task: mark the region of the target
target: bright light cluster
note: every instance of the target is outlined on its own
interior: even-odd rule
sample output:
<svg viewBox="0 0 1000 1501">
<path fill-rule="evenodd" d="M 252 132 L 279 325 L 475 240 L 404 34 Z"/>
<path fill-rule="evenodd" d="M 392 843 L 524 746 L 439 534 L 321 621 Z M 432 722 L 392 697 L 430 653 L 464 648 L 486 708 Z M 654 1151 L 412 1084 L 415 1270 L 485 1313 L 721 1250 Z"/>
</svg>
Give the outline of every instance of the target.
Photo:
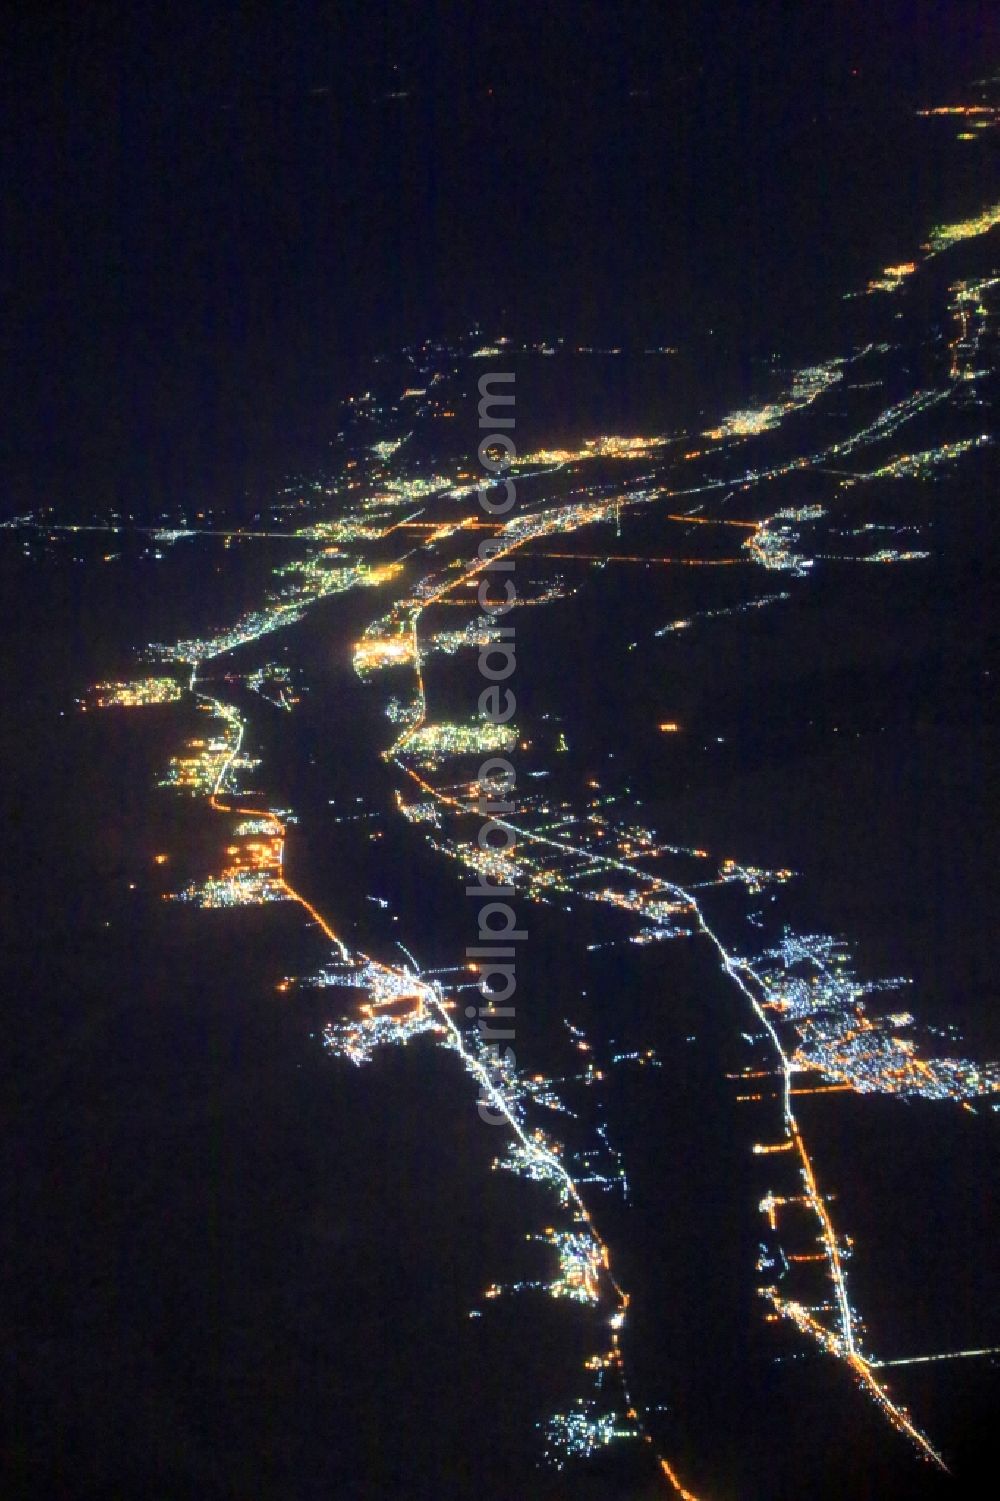
<svg viewBox="0 0 1000 1501">
<path fill-rule="evenodd" d="M 790 869 L 769 870 L 739 863 L 731 858 L 723 861 L 720 868 L 719 879 L 724 882 L 737 882 L 745 885 L 749 894 L 756 895 L 775 884 L 785 884 L 796 874 Z"/>
<path fill-rule="evenodd" d="M 497 753 L 512 749 L 517 742 L 517 732 L 513 727 L 484 720 L 466 724 L 444 723 L 424 725 L 408 734 L 404 746 L 397 748 L 397 754 L 403 752 L 424 767 L 438 766 L 451 757 Z"/>
<path fill-rule="evenodd" d="M 358 675 L 363 676 L 386 667 L 406 665 L 413 663 L 413 641 L 410 633 L 401 633 L 389 636 L 365 636 L 355 645 L 353 663 Z"/>
<path fill-rule="evenodd" d="M 804 576 L 813 565 L 813 559 L 793 550 L 801 535 L 789 522 L 809 522 L 817 520 L 826 513 L 819 504 L 796 508 L 786 508 L 761 521 L 743 544 L 756 562 L 769 571 L 786 571 L 798 576 Z"/>
<path fill-rule="evenodd" d="M 1000 287 L 1000 277 L 983 277 L 954 282 L 950 288 L 951 298 L 949 306 L 955 325 L 955 337 L 949 342 L 952 358 L 949 373 L 952 379 L 971 382 L 988 373 L 988 369 L 981 368 L 983 361 L 982 347 L 985 336 L 990 329 L 993 315 L 986 302 L 987 295 Z"/>
<path fill-rule="evenodd" d="M 926 247 L 932 254 L 940 253 L 963 241 L 986 234 L 1000 224 L 1000 201 L 985 208 L 981 213 L 969 219 L 949 224 L 936 226 L 931 232 Z"/>
<path fill-rule="evenodd" d="M 824 395 L 828 389 L 842 379 L 844 360 L 834 360 L 826 364 L 806 367 L 794 373 L 790 387 L 786 394 L 775 401 L 733 412 L 715 427 L 705 432 L 704 436 L 717 441 L 753 436 L 777 428 L 785 417 L 791 413 L 807 407 Z"/>
<path fill-rule="evenodd" d="M 264 608 L 246 613 L 231 626 L 209 637 L 185 639 L 171 645 L 157 644 L 150 647 L 152 653 L 165 659 L 196 664 L 210 660 L 300 621 L 310 607 L 326 597 L 360 586 L 376 586 L 395 576 L 401 564 L 389 564 L 373 567 L 364 564 L 334 567 L 319 558 L 305 562 L 287 565 L 275 571 L 280 574 L 293 572 L 301 576 L 299 582 L 271 595 Z"/>
<path fill-rule="evenodd" d="M 867 1012 L 864 997 L 875 992 L 894 991 L 909 982 L 901 979 L 860 983 L 850 966 L 847 948 L 827 935 L 797 935 L 787 930 L 781 943 L 752 967 L 764 990 L 764 1006 L 793 1024 L 798 1040 L 792 1064 L 801 1071 L 817 1070 L 830 1080 L 843 1082 L 859 1094 L 882 1093 L 961 1101 L 981 1095 L 1000 1093 L 1000 1067 L 979 1066 L 967 1060 L 946 1058 L 924 1059 L 917 1055 L 914 1040 L 895 1036 L 896 1027 L 911 1020 L 907 1013 L 871 1018 Z"/>
<path fill-rule="evenodd" d="M 899 289 L 909 277 L 916 272 L 918 263 L 914 261 L 906 262 L 886 267 L 880 275 L 870 280 L 865 290 L 870 294 L 880 292 L 893 293 Z"/>
<path fill-rule="evenodd" d="M 601 1280 L 603 1261 L 600 1247 L 591 1234 L 568 1231 L 558 1231 L 550 1227 L 538 1238 L 556 1250 L 559 1262 L 558 1276 L 545 1286 L 552 1297 L 597 1305 L 601 1296 Z"/>
<path fill-rule="evenodd" d="M 195 795 L 206 795 L 213 791 L 219 776 L 230 754 L 231 748 L 227 740 L 218 737 L 209 740 L 193 739 L 187 742 L 187 749 L 195 754 L 171 757 L 168 770 L 157 784 L 162 787 L 175 787 Z"/>
<path fill-rule="evenodd" d="M 965 454 L 987 445 L 992 441 L 988 435 L 941 444 L 935 448 L 898 456 L 877 468 L 844 480 L 844 485 L 852 485 L 865 480 L 889 478 L 930 478 L 942 466 L 956 462 Z"/>
<path fill-rule="evenodd" d="M 111 682 L 95 684 L 87 698 L 95 708 L 119 707 L 134 708 L 176 702 L 182 697 L 183 690 L 178 682 L 171 677 L 155 676 L 128 682 Z"/>
<path fill-rule="evenodd" d="M 791 596 L 786 592 L 778 592 L 742 602 L 735 606 L 701 610 L 693 613 L 690 617 L 675 620 L 655 631 L 654 636 L 659 637 L 680 632 L 690 629 L 695 621 L 721 618 L 749 612 L 750 610 L 765 608 L 772 604 L 788 600 Z"/>
<path fill-rule="evenodd" d="M 386 1046 L 404 1044 L 422 1034 L 444 1032 L 442 1020 L 428 1004 L 429 990 L 408 969 L 396 970 L 368 959 L 358 965 L 332 966 L 316 974 L 309 983 L 319 986 L 342 986 L 365 989 L 369 998 L 359 1006 L 357 1014 L 326 1026 L 323 1035 L 325 1045 L 334 1056 L 343 1056 L 358 1067 L 370 1062 L 378 1050 Z"/>
<path fill-rule="evenodd" d="M 249 673 L 245 680 L 248 688 L 276 707 L 290 712 L 300 701 L 293 689 L 291 671 L 287 666 L 270 663 Z"/>
<path fill-rule="evenodd" d="M 269 872 L 246 869 L 233 869 L 199 883 L 191 883 L 181 891 L 172 895 L 170 899 L 207 909 L 262 905 L 266 903 L 289 900 L 289 893 L 283 881 Z"/>
<path fill-rule="evenodd" d="M 576 1458 L 587 1459 L 616 1440 L 635 1440 L 640 1436 L 634 1421 L 610 1411 L 602 1411 L 594 1400 L 582 1400 L 569 1412 L 556 1414 L 544 1425 L 547 1461 L 557 1470 L 564 1470 L 567 1459 Z"/>
<path fill-rule="evenodd" d="M 234 835 L 239 838 L 261 834 L 275 838 L 281 835 L 281 826 L 276 819 L 269 816 L 265 816 L 257 818 L 251 818 L 240 821 L 233 830 Z"/>
</svg>

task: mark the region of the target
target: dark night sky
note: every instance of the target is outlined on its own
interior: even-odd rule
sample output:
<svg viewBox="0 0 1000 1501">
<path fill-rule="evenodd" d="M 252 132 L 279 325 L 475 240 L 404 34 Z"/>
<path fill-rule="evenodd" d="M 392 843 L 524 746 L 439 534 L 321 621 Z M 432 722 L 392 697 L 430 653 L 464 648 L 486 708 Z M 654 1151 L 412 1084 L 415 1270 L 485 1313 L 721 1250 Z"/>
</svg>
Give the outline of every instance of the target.
<svg viewBox="0 0 1000 1501">
<path fill-rule="evenodd" d="M 16 509 L 68 494 L 152 506 L 182 499 L 186 487 L 236 489 L 316 451 L 329 429 L 335 401 L 372 348 L 460 328 L 472 318 L 536 332 L 673 338 L 721 320 L 737 346 L 750 346 L 811 301 L 829 266 L 839 287 L 871 251 L 856 235 L 858 216 L 877 221 L 896 169 L 892 136 L 869 128 L 859 151 L 857 122 L 908 117 L 913 105 L 974 75 L 995 55 L 983 5 L 823 5 L 434 5 L 96 7 L 68 16 L 50 8 L 10 20 L 3 69 L 4 262 L 4 509 Z"/>
</svg>

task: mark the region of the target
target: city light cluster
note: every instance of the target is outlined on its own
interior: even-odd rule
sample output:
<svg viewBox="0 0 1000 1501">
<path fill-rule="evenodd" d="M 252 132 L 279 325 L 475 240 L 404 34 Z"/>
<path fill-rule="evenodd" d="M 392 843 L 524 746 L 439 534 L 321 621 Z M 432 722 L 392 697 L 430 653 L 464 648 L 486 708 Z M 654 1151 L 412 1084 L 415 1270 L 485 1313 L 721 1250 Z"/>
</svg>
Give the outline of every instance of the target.
<svg viewBox="0 0 1000 1501">
<path fill-rule="evenodd" d="M 194 795 L 206 795 L 212 792 L 231 751 L 230 743 L 224 738 L 215 737 L 209 740 L 197 738 L 187 741 L 187 749 L 195 754 L 171 757 L 167 771 L 157 784 L 162 787 L 175 787 Z"/>
<path fill-rule="evenodd" d="M 715 427 L 706 431 L 703 436 L 718 441 L 753 436 L 777 428 L 787 415 L 811 405 L 843 378 L 844 360 L 834 360 L 825 364 L 806 367 L 794 373 L 790 387 L 784 396 L 774 401 L 733 412 Z"/>
<path fill-rule="evenodd" d="M 1000 224 L 1000 201 L 987 207 L 978 214 L 968 219 L 934 227 L 924 248 L 932 254 L 939 254 L 966 240 L 986 234 Z"/>
<path fill-rule="evenodd" d="M 87 703 L 97 708 L 120 707 L 133 708 L 177 702 L 183 695 L 183 688 L 174 678 L 162 676 L 153 676 L 133 681 L 98 683 L 88 693 Z"/>
<path fill-rule="evenodd" d="M 400 633 L 392 635 L 363 636 L 355 645 L 353 661 L 355 669 L 361 677 L 385 667 L 408 665 L 413 662 L 413 641 L 411 633 Z"/>
<path fill-rule="evenodd" d="M 881 1093 L 959 1101 L 1000 1093 L 1000 1066 L 981 1066 L 959 1058 L 921 1058 L 913 1039 L 896 1036 L 896 1030 L 914 1020 L 905 1010 L 874 1018 L 867 1013 L 865 997 L 878 992 L 894 992 L 909 982 L 900 979 L 861 983 L 851 968 L 849 950 L 829 935 L 797 935 L 786 929 L 782 942 L 751 966 L 762 987 L 765 1007 L 793 1025 L 797 1040 L 792 1055 L 793 1066 L 801 1072 L 815 1071 L 862 1094 Z"/>
<path fill-rule="evenodd" d="M 289 893 L 283 881 L 268 871 L 234 868 L 198 883 L 191 883 L 179 892 L 171 894 L 170 899 L 207 909 L 262 905 L 270 902 L 290 900 Z"/>
<path fill-rule="evenodd" d="M 814 559 L 793 550 L 794 546 L 800 539 L 801 533 L 788 523 L 813 522 L 825 515 L 824 508 L 818 505 L 785 508 L 762 520 L 742 545 L 760 565 L 769 571 L 786 571 L 802 577 L 812 568 Z"/>
<path fill-rule="evenodd" d="M 173 644 L 154 644 L 149 649 L 150 653 L 167 660 L 196 664 L 208 661 L 299 622 L 311 606 L 332 595 L 360 586 L 377 586 L 392 579 L 402 566 L 398 562 L 372 566 L 362 562 L 351 566 L 332 566 L 321 558 L 287 565 L 275 571 L 279 574 L 296 573 L 301 581 L 271 595 L 264 608 L 247 612 L 232 625 L 208 637 L 184 639 Z"/>
<path fill-rule="evenodd" d="M 437 766 L 452 757 L 498 753 L 512 749 L 517 742 L 517 732 L 512 726 L 494 723 L 488 719 L 467 724 L 443 723 L 424 725 L 408 734 L 404 746 L 397 749 L 425 768 Z"/>
<path fill-rule="evenodd" d="M 869 294 L 881 292 L 893 293 L 903 286 L 906 280 L 916 272 L 918 264 L 915 260 L 885 267 L 882 273 L 868 282 L 866 290 Z"/>
<path fill-rule="evenodd" d="M 842 483 L 847 486 L 874 479 L 931 478 L 939 468 L 947 464 L 955 463 L 966 454 L 991 443 L 989 435 L 981 435 L 977 437 L 943 443 L 935 448 L 897 456 L 875 469 L 846 478 Z"/>
<path fill-rule="evenodd" d="M 689 630 L 696 620 L 711 620 L 746 613 L 751 610 L 765 608 L 772 604 L 787 601 L 790 597 L 789 593 L 783 591 L 747 600 L 734 606 L 700 610 L 688 617 L 675 620 L 656 630 L 653 634 L 656 638 Z"/>
<path fill-rule="evenodd" d="M 602 1411 L 595 1401 L 580 1399 L 578 1405 L 568 1412 L 555 1414 L 544 1425 L 547 1461 L 557 1470 L 563 1470 L 569 1458 L 587 1459 L 616 1440 L 634 1440 L 641 1436 L 634 1421 L 612 1411 Z"/>
<path fill-rule="evenodd" d="M 990 276 L 960 280 L 951 285 L 949 307 L 955 324 L 955 336 L 948 342 L 952 357 L 949 373 L 953 380 L 971 382 L 989 373 L 983 367 L 983 342 L 995 318 L 987 304 L 987 295 L 1000 287 L 1000 277 Z"/>
<path fill-rule="evenodd" d="M 246 676 L 245 681 L 248 688 L 276 707 L 290 712 L 300 701 L 293 688 L 291 669 L 283 665 L 269 663 L 254 670 Z"/>
</svg>

